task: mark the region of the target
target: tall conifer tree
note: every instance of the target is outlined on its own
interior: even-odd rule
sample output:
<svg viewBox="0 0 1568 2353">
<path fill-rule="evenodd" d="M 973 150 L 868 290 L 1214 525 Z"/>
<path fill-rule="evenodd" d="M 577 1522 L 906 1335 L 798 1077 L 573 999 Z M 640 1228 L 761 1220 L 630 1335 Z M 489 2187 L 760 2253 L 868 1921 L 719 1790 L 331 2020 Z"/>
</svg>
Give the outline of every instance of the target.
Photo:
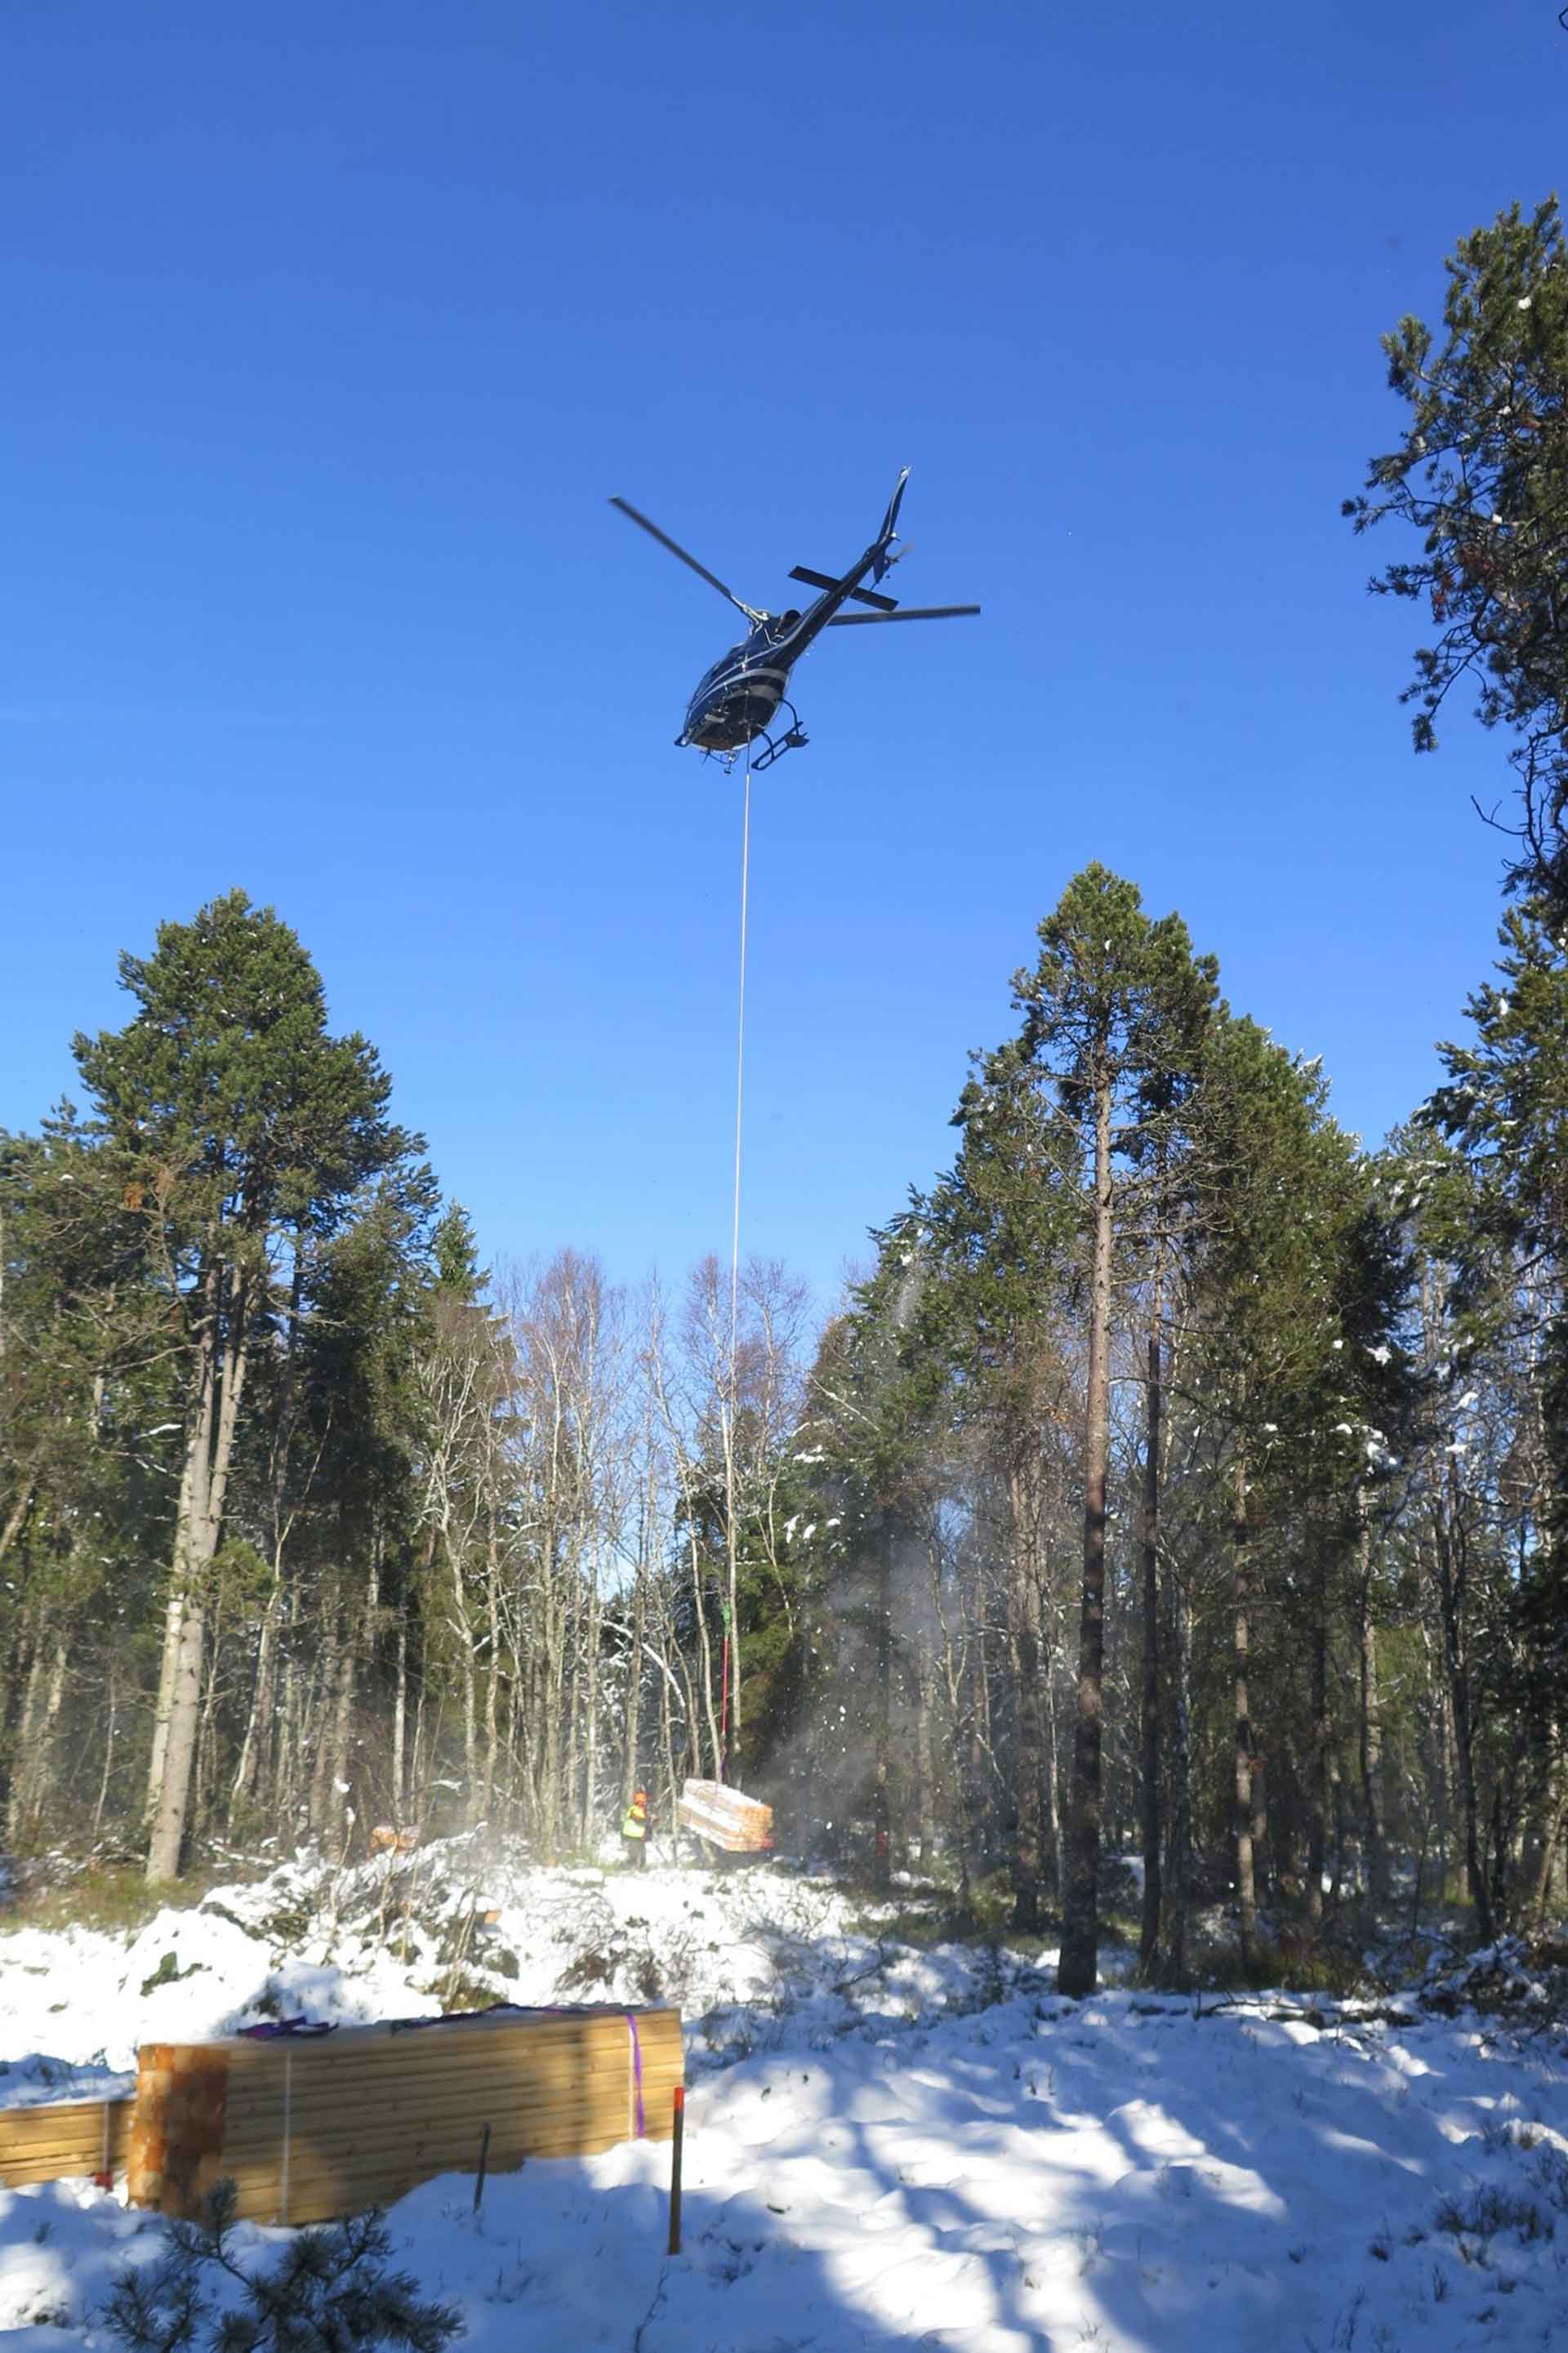
<svg viewBox="0 0 1568 2353">
<path fill-rule="evenodd" d="M 124 1029 L 76 1039 L 75 1055 L 126 1197 L 142 1214 L 184 1355 L 185 1451 L 171 1563 L 157 1719 L 149 1783 L 149 1879 L 169 1879 L 180 1869 L 203 1688 L 208 1575 L 222 1536 L 226 1492 L 252 1347 L 271 1317 L 277 1260 L 295 1264 L 342 1224 L 359 1188 L 417 1146 L 385 1117 L 390 1082 L 362 1036 L 330 1037 L 321 981 L 292 931 L 237 890 L 205 907 L 190 924 L 162 924 L 153 956 L 121 955 L 121 978 L 139 1008 Z"/>
<path fill-rule="evenodd" d="M 1194 955 L 1185 926 L 1175 913 L 1152 922 L 1144 913 L 1137 887 L 1094 863 L 1070 883 L 1054 913 L 1041 923 L 1038 962 L 1015 980 L 1015 1000 L 1022 1012 L 1021 1068 L 1050 1100 L 1065 1162 L 1074 1169 L 1088 1260 L 1084 1448 L 1083 1565 L 1065 1913 L 1058 1985 L 1065 1994 L 1091 1992 L 1098 1968 L 1110 1370 L 1113 1279 L 1119 1241 L 1126 1244 L 1130 1194 L 1141 1196 L 1136 1172 L 1176 1073 L 1195 1071 L 1215 998 L 1215 960 Z"/>
</svg>

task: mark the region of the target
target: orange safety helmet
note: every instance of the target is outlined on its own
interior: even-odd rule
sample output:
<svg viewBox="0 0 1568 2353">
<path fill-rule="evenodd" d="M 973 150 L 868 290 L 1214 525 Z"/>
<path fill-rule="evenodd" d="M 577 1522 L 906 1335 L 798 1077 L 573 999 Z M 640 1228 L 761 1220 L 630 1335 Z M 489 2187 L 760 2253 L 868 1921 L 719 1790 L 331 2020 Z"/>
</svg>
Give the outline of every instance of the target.
<svg viewBox="0 0 1568 2353">
<path fill-rule="evenodd" d="M 634 1792 L 632 1802 L 634 1806 L 639 1805 L 646 1807 L 647 1801 L 646 1790 L 639 1789 Z"/>
</svg>

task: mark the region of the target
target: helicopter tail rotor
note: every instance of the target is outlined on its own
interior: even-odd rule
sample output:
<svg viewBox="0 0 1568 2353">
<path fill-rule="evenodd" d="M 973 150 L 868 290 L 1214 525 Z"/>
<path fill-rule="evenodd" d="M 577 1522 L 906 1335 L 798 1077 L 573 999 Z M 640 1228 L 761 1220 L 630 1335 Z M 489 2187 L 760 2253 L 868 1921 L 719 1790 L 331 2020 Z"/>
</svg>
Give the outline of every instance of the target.
<svg viewBox="0 0 1568 2353">
<path fill-rule="evenodd" d="M 910 470 L 906 467 L 900 472 L 878 536 L 874 566 L 874 575 L 879 584 L 897 558 L 889 552 L 896 536 L 897 519 Z"/>
<path fill-rule="evenodd" d="M 843 586 L 842 581 L 808 567 L 797 565 L 792 569 L 789 577 L 825 591 L 836 591 Z M 888 611 L 896 609 L 897 600 L 858 586 L 846 592 L 851 599 Z"/>
</svg>

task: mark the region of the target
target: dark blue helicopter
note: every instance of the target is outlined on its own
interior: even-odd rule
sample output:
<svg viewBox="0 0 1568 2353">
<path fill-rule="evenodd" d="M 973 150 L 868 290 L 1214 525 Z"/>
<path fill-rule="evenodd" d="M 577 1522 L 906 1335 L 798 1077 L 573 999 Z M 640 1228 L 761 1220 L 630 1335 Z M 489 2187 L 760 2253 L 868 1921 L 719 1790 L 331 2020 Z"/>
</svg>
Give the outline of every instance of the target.
<svg viewBox="0 0 1568 2353">
<path fill-rule="evenodd" d="M 761 736 L 766 748 L 752 763 L 754 771 L 764 769 L 789 749 L 803 747 L 807 740 L 785 692 L 792 667 L 825 627 L 943 618 L 979 613 L 978 605 L 900 609 L 895 599 L 861 585 L 868 574 L 879 583 L 907 549 L 893 553 L 897 518 L 910 471 L 902 470 L 877 538 L 851 567 L 837 578 L 797 565 L 788 576 L 822 591 L 809 607 L 773 615 L 750 606 L 652 522 L 619 496 L 609 501 L 731 602 L 752 624 L 748 637 L 731 648 L 703 674 L 690 701 L 678 744 L 730 755 Z M 766 732 L 781 705 L 789 713 L 790 726 L 776 741 Z M 839 609 L 850 600 L 875 609 L 850 614 Z"/>
</svg>

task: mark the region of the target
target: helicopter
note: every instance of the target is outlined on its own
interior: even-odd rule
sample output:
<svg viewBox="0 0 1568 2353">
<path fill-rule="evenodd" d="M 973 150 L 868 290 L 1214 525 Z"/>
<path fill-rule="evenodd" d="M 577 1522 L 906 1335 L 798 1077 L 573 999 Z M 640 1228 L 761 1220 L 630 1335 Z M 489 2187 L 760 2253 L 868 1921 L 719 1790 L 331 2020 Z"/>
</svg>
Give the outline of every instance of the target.
<svg viewBox="0 0 1568 2353">
<path fill-rule="evenodd" d="M 760 737 L 765 748 L 751 764 L 753 774 L 763 771 L 790 749 L 805 747 L 807 739 L 785 691 L 792 667 L 825 628 L 952 617 L 978 614 L 977 604 L 900 609 L 896 599 L 862 585 L 869 574 L 879 585 L 908 549 L 894 550 L 898 515 L 910 470 L 901 471 L 877 536 L 855 563 L 837 578 L 798 565 L 788 576 L 822 592 L 807 607 L 773 615 L 743 602 L 716 575 L 644 514 L 618 495 L 608 501 L 735 606 L 752 624 L 749 634 L 704 672 L 690 700 L 677 744 L 730 757 Z M 781 707 L 789 713 L 789 726 L 776 740 L 767 731 Z M 839 609 L 850 601 L 874 609 L 850 613 Z"/>
</svg>

